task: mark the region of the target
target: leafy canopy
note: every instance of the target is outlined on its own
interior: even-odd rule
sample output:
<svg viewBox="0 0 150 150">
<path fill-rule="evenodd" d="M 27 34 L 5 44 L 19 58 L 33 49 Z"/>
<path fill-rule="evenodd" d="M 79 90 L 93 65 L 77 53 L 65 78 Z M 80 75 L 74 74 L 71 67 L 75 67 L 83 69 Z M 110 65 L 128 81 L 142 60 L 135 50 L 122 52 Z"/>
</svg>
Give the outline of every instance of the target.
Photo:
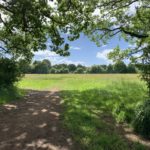
<svg viewBox="0 0 150 150">
<path fill-rule="evenodd" d="M 56 5 L 49 0 L 1 0 L 0 3 L 0 57 L 4 57 L 5 54 L 10 54 L 14 59 L 20 58 L 31 59 L 34 51 L 48 49 L 48 48 L 64 56 L 69 55 L 68 48 L 69 50 L 69 45 L 67 44 L 61 34 L 71 33 L 68 37 L 69 40 L 74 40 L 78 38 L 81 31 L 84 25 L 80 25 L 84 17 L 81 13 L 79 15 L 79 8 L 81 8 L 81 1 L 59 1 L 61 0 L 56 1 Z M 50 42 L 46 44 L 49 38 Z"/>
<path fill-rule="evenodd" d="M 62 35 L 67 33 L 68 34 L 67 38 L 72 41 L 78 38 L 81 32 L 85 33 L 87 35 L 94 41 L 98 44 L 106 43 L 109 39 L 118 34 L 119 36 L 132 43 L 136 43 L 135 47 L 122 51 L 117 48 L 110 54 L 110 58 L 115 58 L 115 56 L 123 58 L 124 57 L 130 57 L 133 61 L 137 60 L 134 54 L 139 53 L 138 57 L 143 58 L 149 56 L 150 30 L 150 0 L 92 0 L 94 1 L 88 0 L 31 0 L 1 0 L 0 5 L 0 22 L 0 34 L 1 52 L 10 54 L 16 57 L 22 57 L 31 58 L 32 52 L 50 47 L 50 49 L 64 56 L 69 54 L 68 50 L 69 46 L 65 41 Z M 49 44 L 46 44 L 46 42 L 49 38 L 50 40 Z"/>
</svg>

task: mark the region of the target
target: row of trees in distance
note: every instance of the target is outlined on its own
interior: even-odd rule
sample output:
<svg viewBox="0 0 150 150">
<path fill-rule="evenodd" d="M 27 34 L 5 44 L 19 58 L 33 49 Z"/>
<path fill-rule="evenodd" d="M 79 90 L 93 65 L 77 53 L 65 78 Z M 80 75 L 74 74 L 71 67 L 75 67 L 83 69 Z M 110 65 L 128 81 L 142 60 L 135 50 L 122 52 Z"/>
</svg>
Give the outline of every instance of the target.
<svg viewBox="0 0 150 150">
<path fill-rule="evenodd" d="M 79 65 L 71 64 L 61 64 L 51 65 L 51 62 L 49 60 L 45 59 L 42 61 L 35 61 L 31 64 L 26 63 L 26 66 L 24 62 L 20 62 L 21 69 L 23 73 L 30 73 L 43 74 L 54 73 L 52 74 L 69 73 L 77 73 L 81 74 L 86 73 L 96 74 L 101 73 L 137 73 L 137 67 L 136 69 L 135 65 L 131 64 L 126 65 L 123 61 L 119 61 L 114 64 L 104 65 L 94 65 L 90 67 L 85 66 L 80 64 Z"/>
</svg>

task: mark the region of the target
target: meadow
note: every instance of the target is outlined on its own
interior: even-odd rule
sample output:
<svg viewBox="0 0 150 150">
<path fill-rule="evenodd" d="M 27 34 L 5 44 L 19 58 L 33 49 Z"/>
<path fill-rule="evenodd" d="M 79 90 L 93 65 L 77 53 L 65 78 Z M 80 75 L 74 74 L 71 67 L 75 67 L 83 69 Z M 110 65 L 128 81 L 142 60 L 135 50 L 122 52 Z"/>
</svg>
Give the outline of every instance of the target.
<svg viewBox="0 0 150 150">
<path fill-rule="evenodd" d="M 80 74 L 59 74 L 51 75 L 53 74 L 45 75 L 32 75 L 28 74 L 20 82 L 15 85 L 22 90 L 29 89 L 43 91 L 48 91 L 54 89 L 59 90 L 61 99 L 61 102 L 64 109 L 62 116 L 64 127 L 67 128 L 74 140 L 79 150 L 127 150 L 131 149 L 136 150 L 142 150 L 149 149 L 144 146 L 126 137 L 126 134 L 122 127 L 117 127 L 121 124 L 125 123 L 132 128 L 132 121 L 134 120 L 136 108 L 145 100 L 146 96 L 146 88 L 145 83 L 140 80 L 137 74 L 95 74 L 91 75 L 87 74 L 82 75 Z"/>
<path fill-rule="evenodd" d="M 135 116 L 136 107 L 145 99 L 146 95 L 146 87 L 144 83 L 139 78 L 137 74 L 117 74 L 85 75 L 74 74 L 67 75 L 61 74 L 56 75 L 26 75 L 25 77 L 18 85 L 19 88 L 23 89 L 46 90 L 57 89 L 60 91 L 60 95 L 64 109 L 63 119 L 65 127 L 67 127 L 71 133 L 73 138 L 79 146 L 79 149 L 94 150 L 116 150 L 137 149 L 141 150 L 146 148 L 140 144 L 132 142 L 124 137 L 120 136 L 121 131 L 117 131 L 116 127 L 118 122 L 121 123 L 125 122 L 130 126 L 132 126 L 132 122 Z"/>
</svg>

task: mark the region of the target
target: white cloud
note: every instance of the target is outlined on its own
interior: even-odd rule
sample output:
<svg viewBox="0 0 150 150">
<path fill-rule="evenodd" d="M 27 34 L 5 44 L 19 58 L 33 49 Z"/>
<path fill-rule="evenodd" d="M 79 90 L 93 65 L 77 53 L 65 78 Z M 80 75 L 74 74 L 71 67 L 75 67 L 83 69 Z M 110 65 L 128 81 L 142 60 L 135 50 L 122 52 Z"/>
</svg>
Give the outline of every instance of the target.
<svg viewBox="0 0 150 150">
<path fill-rule="evenodd" d="M 75 50 L 81 50 L 81 48 L 79 47 L 71 46 L 70 49 Z"/>
<path fill-rule="evenodd" d="M 34 52 L 34 60 L 39 60 L 40 61 L 44 59 L 47 59 L 51 61 L 52 65 L 57 64 L 63 64 L 61 63 L 69 64 L 73 64 L 78 65 L 79 64 L 86 65 L 85 62 L 81 61 L 73 61 L 65 57 L 60 56 L 54 52 L 47 50 L 43 51 Z"/>
<path fill-rule="evenodd" d="M 62 59 L 61 59 L 59 63 L 59 64 L 63 63 L 68 64 L 72 64 L 79 65 L 77 64 L 85 65 L 85 62 L 81 61 L 73 61 L 66 58 Z"/>
<path fill-rule="evenodd" d="M 136 2 L 132 3 L 126 13 L 129 15 L 134 15 L 136 12 L 136 8 L 141 6 L 141 3 L 139 2 Z"/>
<path fill-rule="evenodd" d="M 97 53 L 96 56 L 97 58 L 102 60 L 106 62 L 107 64 L 112 63 L 112 61 L 108 59 L 108 54 L 114 50 L 112 49 L 107 49 L 103 50 Z"/>
<path fill-rule="evenodd" d="M 60 56 L 54 52 L 47 50 L 43 50 L 45 51 L 40 50 L 40 51 L 34 53 L 35 56 L 38 57 L 42 57 L 40 58 L 47 57 L 55 57 Z"/>
<path fill-rule="evenodd" d="M 106 47 L 108 45 L 102 45 L 102 48 Z"/>
<path fill-rule="evenodd" d="M 128 45 L 130 49 L 131 48 L 135 48 L 136 46 L 135 42 L 134 44 L 130 44 Z"/>
</svg>

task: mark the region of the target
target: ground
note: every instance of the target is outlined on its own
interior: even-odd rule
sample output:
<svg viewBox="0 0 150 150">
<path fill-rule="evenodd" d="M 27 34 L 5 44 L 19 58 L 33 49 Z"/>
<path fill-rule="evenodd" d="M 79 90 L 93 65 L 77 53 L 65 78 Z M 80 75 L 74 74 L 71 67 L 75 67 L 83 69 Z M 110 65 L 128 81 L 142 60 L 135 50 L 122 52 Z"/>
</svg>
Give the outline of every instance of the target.
<svg viewBox="0 0 150 150">
<path fill-rule="evenodd" d="M 24 100 L 14 102 L 10 104 L 6 104 L 0 107 L 0 150 L 68 150 L 73 149 L 73 145 L 72 140 L 68 133 L 63 127 L 61 119 L 61 115 L 62 109 L 60 105 L 60 99 L 57 90 L 52 90 L 51 92 L 47 91 L 30 91 L 28 95 L 24 98 Z"/>
<path fill-rule="evenodd" d="M 0 150 L 150 150 L 150 141 L 145 139 L 134 133 L 131 127 L 135 114 L 134 113 L 138 104 L 142 103 L 145 98 L 146 92 L 146 87 L 144 83 L 140 81 L 137 75 L 122 75 L 118 74 L 108 75 L 102 74 L 104 75 L 28 75 L 19 82 L 18 86 L 21 90 L 26 91 L 25 97 L 18 100 L 15 99 L 9 95 L 9 99 L 14 100 L 10 102 L 6 100 L 4 95 L 0 95 L 1 106 L 0 107 Z M 122 122 L 128 122 L 128 125 Z M 125 119 L 127 115 L 129 118 Z"/>
</svg>

